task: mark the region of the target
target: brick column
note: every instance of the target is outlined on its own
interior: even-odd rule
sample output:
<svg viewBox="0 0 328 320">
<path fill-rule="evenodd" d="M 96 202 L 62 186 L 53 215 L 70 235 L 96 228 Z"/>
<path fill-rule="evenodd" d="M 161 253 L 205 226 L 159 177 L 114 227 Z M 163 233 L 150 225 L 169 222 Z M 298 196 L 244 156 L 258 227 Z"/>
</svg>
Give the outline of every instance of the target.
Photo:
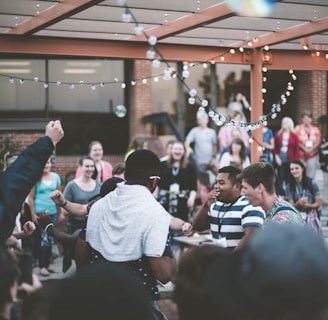
<svg viewBox="0 0 328 320">
<path fill-rule="evenodd" d="M 133 92 L 134 96 L 132 100 L 134 105 L 131 105 L 130 122 L 130 141 L 138 134 L 151 135 L 151 124 L 143 125 L 141 122 L 141 118 L 146 115 L 153 113 L 152 108 L 151 86 L 152 80 L 150 77 L 151 75 L 151 62 L 148 60 L 134 60 L 134 79 L 138 79 L 135 84 Z M 147 84 L 142 83 L 142 79 L 147 78 Z"/>
<path fill-rule="evenodd" d="M 301 115 L 302 111 L 306 109 L 311 110 L 313 117 L 313 124 L 318 125 L 318 120 L 320 116 L 327 114 L 327 72 L 325 71 L 304 71 L 298 74 L 298 102 L 299 100 L 298 111 L 299 119 L 298 124 L 301 120 Z"/>
</svg>

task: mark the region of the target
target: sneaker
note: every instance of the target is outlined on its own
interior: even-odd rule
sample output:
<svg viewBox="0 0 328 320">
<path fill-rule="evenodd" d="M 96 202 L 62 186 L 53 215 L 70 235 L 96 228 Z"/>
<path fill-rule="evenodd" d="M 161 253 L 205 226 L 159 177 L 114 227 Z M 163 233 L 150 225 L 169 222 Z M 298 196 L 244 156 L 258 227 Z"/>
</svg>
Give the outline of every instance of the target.
<svg viewBox="0 0 328 320">
<path fill-rule="evenodd" d="M 46 276 L 44 277 L 50 276 L 50 272 L 45 268 L 41 268 L 40 271 L 40 275 L 42 276 Z"/>
</svg>

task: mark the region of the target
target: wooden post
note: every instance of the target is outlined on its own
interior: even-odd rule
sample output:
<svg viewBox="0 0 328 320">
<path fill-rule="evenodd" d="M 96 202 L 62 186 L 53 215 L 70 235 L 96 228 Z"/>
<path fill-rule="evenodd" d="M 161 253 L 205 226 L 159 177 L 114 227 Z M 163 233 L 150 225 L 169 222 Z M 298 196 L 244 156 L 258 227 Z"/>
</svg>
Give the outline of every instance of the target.
<svg viewBox="0 0 328 320">
<path fill-rule="evenodd" d="M 255 49 L 253 52 L 253 63 L 251 66 L 251 77 L 250 81 L 251 85 L 251 104 L 250 121 L 251 123 L 259 121 L 259 117 L 263 114 L 263 105 L 262 100 L 263 96 L 262 91 L 262 60 L 261 49 Z M 260 156 L 264 153 L 260 149 L 258 144 L 254 140 L 251 145 L 251 163 L 259 162 Z M 251 132 L 254 137 L 262 146 L 263 142 L 263 132 L 262 128 L 251 131 Z"/>
</svg>

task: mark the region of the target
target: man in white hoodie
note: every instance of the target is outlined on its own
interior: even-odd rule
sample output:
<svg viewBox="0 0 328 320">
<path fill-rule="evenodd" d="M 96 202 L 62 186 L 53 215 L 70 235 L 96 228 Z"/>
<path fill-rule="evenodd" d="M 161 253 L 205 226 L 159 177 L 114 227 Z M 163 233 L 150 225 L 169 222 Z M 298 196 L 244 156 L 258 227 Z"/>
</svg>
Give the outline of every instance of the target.
<svg viewBox="0 0 328 320">
<path fill-rule="evenodd" d="M 170 247 L 169 229 L 171 217 L 157 201 L 152 194 L 157 185 L 160 162 L 158 157 L 151 150 L 137 150 L 127 158 L 125 175 L 126 181 L 118 184 L 115 190 L 96 202 L 90 209 L 87 225 L 86 238 L 93 250 L 92 254 L 91 263 L 102 263 L 119 265 L 132 271 L 146 287 L 155 309 L 154 319 L 165 319 L 165 315 L 160 315 L 155 302 L 159 297 L 156 279 L 164 283 L 171 281 L 175 268 L 175 264 Z"/>
</svg>

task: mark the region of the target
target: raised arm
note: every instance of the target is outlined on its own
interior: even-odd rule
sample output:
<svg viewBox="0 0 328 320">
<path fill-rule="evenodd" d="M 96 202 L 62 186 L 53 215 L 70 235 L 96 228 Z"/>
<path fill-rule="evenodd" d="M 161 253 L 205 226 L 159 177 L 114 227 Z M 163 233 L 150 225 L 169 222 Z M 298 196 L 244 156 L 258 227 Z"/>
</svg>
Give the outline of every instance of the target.
<svg viewBox="0 0 328 320">
<path fill-rule="evenodd" d="M 39 139 L 25 149 L 11 166 L 0 175 L 0 244 L 4 244 L 6 240 L 13 230 L 17 213 L 20 211 L 22 204 L 28 194 L 40 177 L 46 162 L 52 153 L 55 145 L 57 144 L 64 135 L 64 132 L 59 121 L 50 121 L 47 126 L 45 136 Z"/>
<path fill-rule="evenodd" d="M 215 200 L 217 195 L 217 190 L 213 189 L 208 194 L 204 202 L 203 202 L 201 206 L 194 216 L 193 219 L 192 223 L 194 231 L 203 231 L 209 229 L 210 225 L 208 214 L 208 211 L 211 205 Z"/>
<path fill-rule="evenodd" d="M 51 193 L 50 193 L 49 197 L 60 207 L 65 209 L 69 214 L 76 216 L 85 216 L 87 212 L 87 204 L 84 205 L 82 204 L 71 202 L 65 199 L 61 191 L 60 190 L 56 190 Z"/>
</svg>

